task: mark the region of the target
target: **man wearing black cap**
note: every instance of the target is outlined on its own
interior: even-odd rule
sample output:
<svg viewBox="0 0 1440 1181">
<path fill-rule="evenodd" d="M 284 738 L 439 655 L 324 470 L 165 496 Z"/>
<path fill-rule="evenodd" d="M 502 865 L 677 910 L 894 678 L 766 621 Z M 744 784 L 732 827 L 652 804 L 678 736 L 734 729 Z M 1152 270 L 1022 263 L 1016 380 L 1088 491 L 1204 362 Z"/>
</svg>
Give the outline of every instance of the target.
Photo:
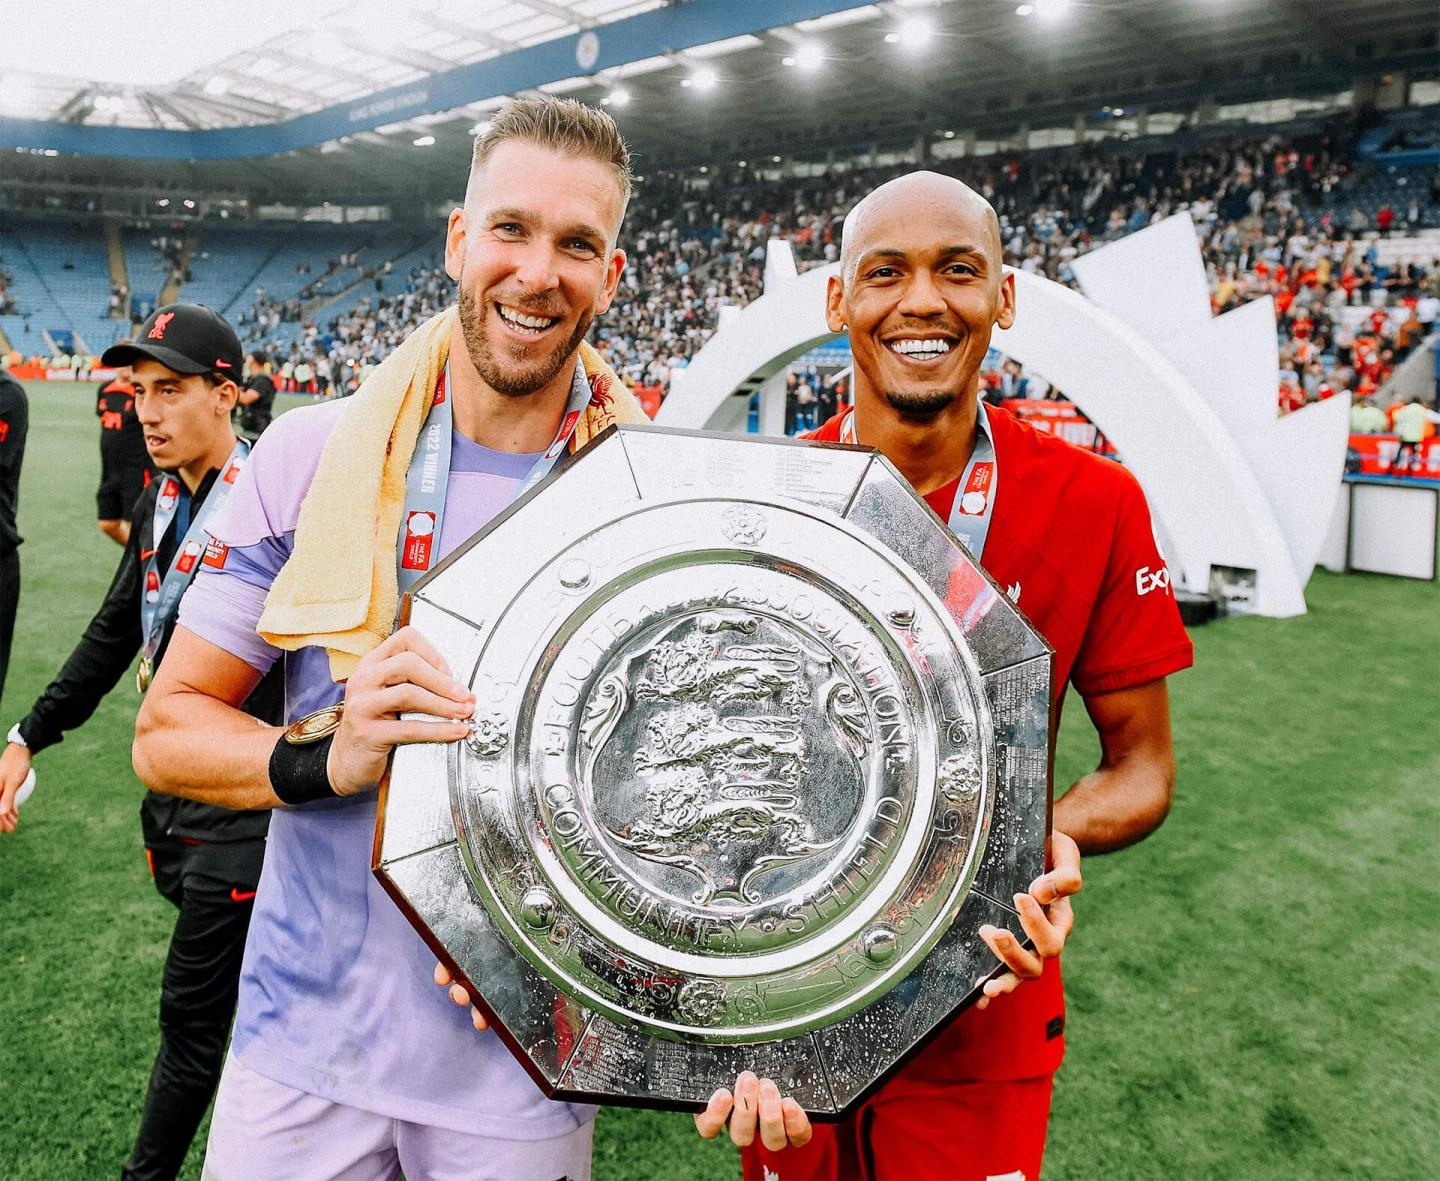
<svg viewBox="0 0 1440 1181">
<path fill-rule="evenodd" d="M 150 457 L 161 472 L 138 499 L 125 552 L 106 597 L 66 663 L 26 716 L 10 730 L 0 761 L 0 832 L 14 832 L 19 818 L 15 798 L 37 751 L 62 740 L 63 732 L 82 725 L 141 653 L 137 685 L 143 693 L 169 641 L 181 596 L 201 564 L 223 565 L 227 551 L 206 532 L 206 523 L 224 500 L 248 455 L 248 444 L 236 438 L 230 423 L 243 361 L 239 342 L 229 324 L 206 307 L 178 304 L 159 309 L 143 324 L 136 340 L 111 347 L 102 358 L 106 366 L 131 366 L 136 408 Z M 180 909 L 164 970 L 160 1011 L 161 1036 L 136 1145 L 121 1175 L 130 1180 L 175 1178 L 218 1081 L 236 1000 L 241 957 L 262 861 L 268 812 L 232 811 L 176 797 L 147 793 L 140 811 L 148 862 L 158 891 Z M 244 705 L 248 713 L 268 723 L 282 720 L 282 690 L 278 677 L 266 677 Z"/>
</svg>

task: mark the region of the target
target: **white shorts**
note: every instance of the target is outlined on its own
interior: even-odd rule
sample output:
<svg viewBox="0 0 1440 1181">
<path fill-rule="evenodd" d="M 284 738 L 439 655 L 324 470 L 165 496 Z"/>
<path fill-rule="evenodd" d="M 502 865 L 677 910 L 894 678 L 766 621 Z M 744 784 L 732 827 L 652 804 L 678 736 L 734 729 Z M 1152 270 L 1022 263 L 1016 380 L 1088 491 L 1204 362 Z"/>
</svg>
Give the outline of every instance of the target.
<svg viewBox="0 0 1440 1181">
<path fill-rule="evenodd" d="M 248 1069 L 232 1055 L 228 1056 L 215 1103 L 202 1181 L 396 1181 L 403 1175 L 410 1181 L 590 1181 L 593 1120 L 558 1138 L 537 1141 L 513 1140 L 468 1134 L 407 1122 L 338 1104 L 274 1081 Z"/>
</svg>

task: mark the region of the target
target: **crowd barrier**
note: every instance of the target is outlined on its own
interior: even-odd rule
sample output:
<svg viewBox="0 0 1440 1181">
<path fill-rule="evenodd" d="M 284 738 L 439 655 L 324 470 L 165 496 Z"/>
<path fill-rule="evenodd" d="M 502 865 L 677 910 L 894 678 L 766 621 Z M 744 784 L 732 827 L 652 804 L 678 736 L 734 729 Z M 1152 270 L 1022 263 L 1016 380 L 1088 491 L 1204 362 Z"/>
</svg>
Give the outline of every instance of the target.
<svg viewBox="0 0 1440 1181">
<path fill-rule="evenodd" d="M 1432 437 L 1423 441 L 1412 453 L 1402 471 L 1394 467 L 1394 461 L 1401 445 L 1398 436 L 1387 434 L 1352 434 L 1349 439 L 1349 451 L 1346 470 L 1351 475 L 1417 477 L 1440 481 L 1440 437 Z"/>
<path fill-rule="evenodd" d="M 1030 399 L 1009 399 L 1002 402 L 1002 407 L 1034 427 L 1056 434 L 1075 445 L 1108 457 L 1115 457 L 1116 451 L 1097 427 L 1080 413 L 1073 403 Z"/>
</svg>

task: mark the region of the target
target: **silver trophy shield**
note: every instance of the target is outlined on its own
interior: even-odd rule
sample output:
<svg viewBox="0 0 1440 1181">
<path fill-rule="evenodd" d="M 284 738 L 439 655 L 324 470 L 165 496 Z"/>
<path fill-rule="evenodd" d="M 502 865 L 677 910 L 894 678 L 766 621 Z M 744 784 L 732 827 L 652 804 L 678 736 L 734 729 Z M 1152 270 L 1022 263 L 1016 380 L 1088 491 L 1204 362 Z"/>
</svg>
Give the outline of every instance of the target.
<svg viewBox="0 0 1440 1181">
<path fill-rule="evenodd" d="M 398 747 L 381 801 L 374 866 L 380 881 L 440 957 L 470 985 L 495 1029 L 551 1097 L 693 1109 L 746 1068 L 773 1079 L 816 1117 L 838 1117 L 972 1001 L 997 962 L 976 932 L 986 922 L 1019 930 L 1011 899 L 1042 871 L 1050 810 L 1051 649 L 884 458 L 868 449 L 629 426 L 613 428 L 415 584 L 407 615 L 479 697 L 463 743 Z"/>
</svg>

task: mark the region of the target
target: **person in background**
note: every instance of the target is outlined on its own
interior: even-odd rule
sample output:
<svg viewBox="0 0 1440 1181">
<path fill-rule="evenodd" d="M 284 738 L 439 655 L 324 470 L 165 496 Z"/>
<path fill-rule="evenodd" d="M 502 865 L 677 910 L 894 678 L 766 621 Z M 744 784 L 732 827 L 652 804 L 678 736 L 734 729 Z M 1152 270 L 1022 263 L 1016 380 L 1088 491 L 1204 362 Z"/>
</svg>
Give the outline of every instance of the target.
<svg viewBox="0 0 1440 1181">
<path fill-rule="evenodd" d="M 1373 434 L 1386 432 L 1388 425 L 1386 414 L 1368 398 L 1361 398 L 1352 405 L 1350 416 L 1350 431 L 1354 434 Z"/>
<path fill-rule="evenodd" d="M 17 523 L 20 478 L 28 430 L 28 399 L 22 384 L 0 369 L 0 695 L 6 679 L 20 592 L 20 567 L 18 548 L 22 542 Z"/>
<path fill-rule="evenodd" d="M 1425 442 L 1436 433 L 1436 424 L 1440 422 L 1440 414 L 1426 405 L 1418 395 L 1413 395 L 1401 405 L 1394 415 L 1393 426 L 1400 443 L 1391 467 L 1392 475 L 1428 476 L 1423 465 Z"/>
<path fill-rule="evenodd" d="M 238 398 L 241 431 L 253 440 L 259 437 L 270 424 L 276 388 L 270 376 L 267 355 L 259 351 L 252 351 L 245 356 L 243 379 Z"/>
<path fill-rule="evenodd" d="M 101 480 L 97 493 L 97 524 L 100 531 L 123 547 L 128 542 L 134 504 L 156 473 L 144 440 L 144 433 L 135 410 L 135 398 L 129 366 L 122 366 L 113 379 L 100 385 L 97 395 L 96 414 L 100 421 Z"/>
<path fill-rule="evenodd" d="M 17 795 L 36 755 L 87 721 L 141 653 L 137 687 L 142 693 L 167 654 L 181 597 L 199 568 L 224 559 L 207 530 L 248 456 L 248 444 L 237 440 L 230 424 L 242 359 L 239 341 L 225 320 L 202 306 L 179 304 L 159 308 L 141 327 L 137 339 L 107 349 L 104 364 L 131 367 L 136 410 L 151 457 L 161 472 L 135 502 L 134 525 L 110 587 L 70 656 L 25 716 L 10 729 L 0 759 L 0 832 L 14 833 L 18 825 Z M 261 869 L 269 817 L 266 811 L 234 811 L 147 791 L 140 806 L 146 860 L 158 892 L 178 909 L 163 972 L 159 1012 L 160 1040 L 132 1154 L 122 1169 L 123 1181 L 174 1181 L 216 1088 L 235 1008 L 242 951 Z M 284 690 L 277 676 L 263 681 L 243 703 L 249 724 L 280 720 Z"/>
</svg>

